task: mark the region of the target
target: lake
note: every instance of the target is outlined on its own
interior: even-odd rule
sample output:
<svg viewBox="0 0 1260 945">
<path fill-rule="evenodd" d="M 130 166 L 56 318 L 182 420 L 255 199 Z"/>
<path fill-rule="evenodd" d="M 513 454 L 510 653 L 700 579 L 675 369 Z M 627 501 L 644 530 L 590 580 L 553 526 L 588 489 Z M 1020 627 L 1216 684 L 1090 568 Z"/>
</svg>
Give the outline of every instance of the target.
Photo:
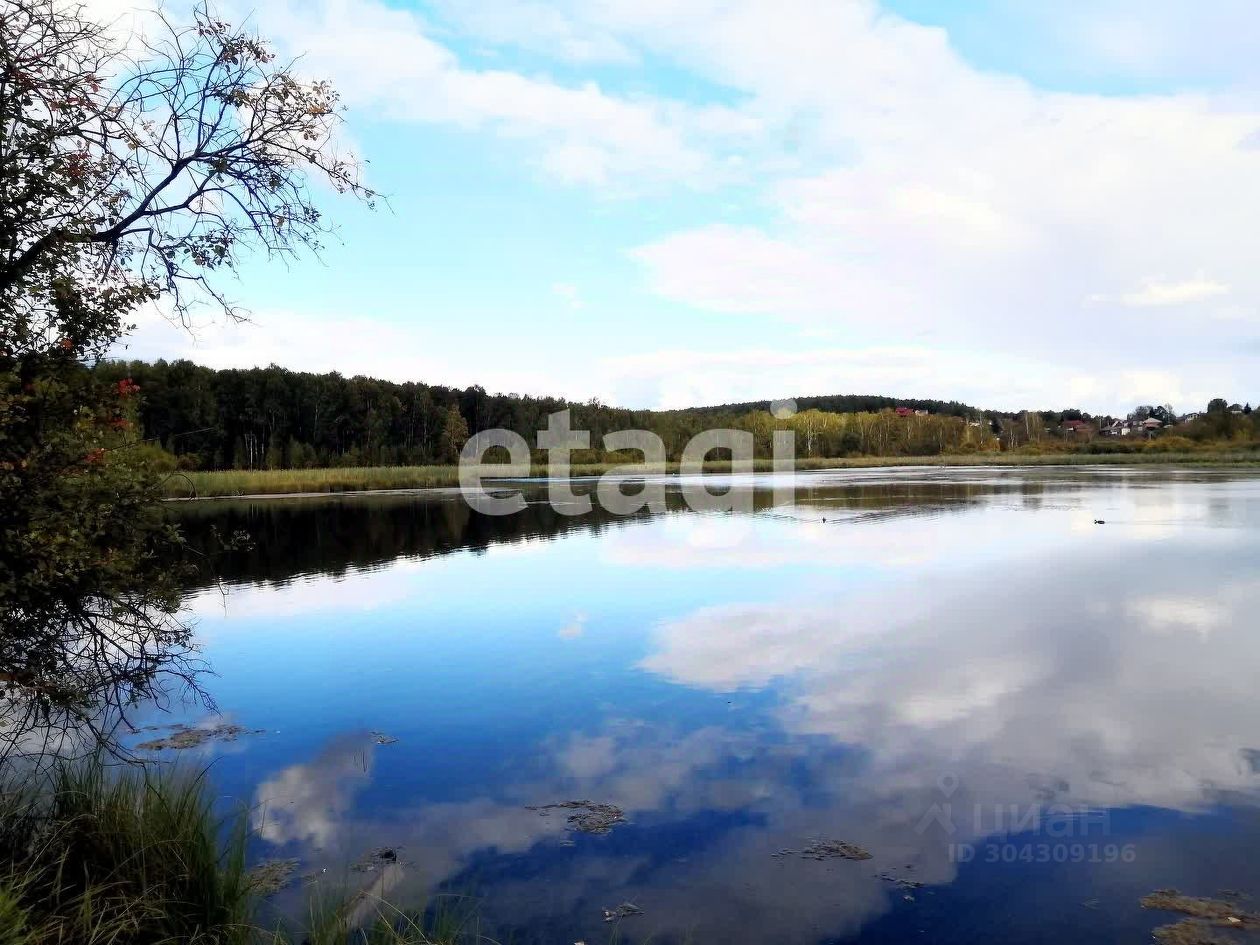
<svg viewBox="0 0 1260 945">
<path fill-rule="evenodd" d="M 1181 916 L 1141 908 L 1140 897 L 1167 886 L 1201 897 L 1260 892 L 1260 476 L 1222 469 L 1082 468 L 906 469 L 800 474 L 792 507 L 773 506 L 770 477 L 735 478 L 733 488 L 752 491 L 751 513 L 686 511 L 673 482 L 663 514 L 565 516 L 547 506 L 542 485 L 524 484 L 528 508 L 509 518 L 480 516 L 451 493 L 200 502 L 174 507 L 196 547 L 212 532 L 249 531 L 254 546 L 218 562 L 221 585 L 195 589 L 187 599 L 212 676 L 205 683 L 226 720 L 260 732 L 183 751 L 182 760 L 209 765 L 223 800 L 252 806 L 256 858 L 297 858 L 307 879 L 280 892 L 277 907 L 296 908 L 321 885 L 358 885 L 399 904 L 440 903 L 472 911 L 481 934 L 509 942 L 1137 942 Z M 625 903 L 642 911 L 606 922 Z"/>
</svg>

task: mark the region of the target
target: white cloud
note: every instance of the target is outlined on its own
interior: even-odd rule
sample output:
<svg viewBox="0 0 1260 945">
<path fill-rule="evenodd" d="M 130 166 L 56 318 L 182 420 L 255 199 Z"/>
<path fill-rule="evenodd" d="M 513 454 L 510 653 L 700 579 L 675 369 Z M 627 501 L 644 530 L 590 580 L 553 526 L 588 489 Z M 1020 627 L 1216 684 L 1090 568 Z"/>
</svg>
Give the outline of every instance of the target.
<svg viewBox="0 0 1260 945">
<path fill-rule="evenodd" d="M 652 289 L 659 294 L 701 308 L 733 313 L 766 313 L 807 317 L 846 312 L 858 318 L 870 297 L 886 288 L 870 282 L 870 273 L 861 266 L 834 256 L 818 247 L 777 239 L 754 227 L 736 227 L 718 224 L 677 233 L 635 250 L 631 254 L 645 265 Z M 910 299 L 894 287 L 887 287 L 885 299 L 889 307 L 908 306 Z"/>
<path fill-rule="evenodd" d="M 274 363 L 296 370 L 366 374 L 398 381 L 416 380 L 461 387 L 490 380 L 489 389 L 603 401 L 633 407 L 677 407 L 840 392 L 880 393 L 905 397 L 952 397 L 980 406 L 1016 410 L 1075 404 L 1087 407 L 1169 402 L 1180 408 L 1199 406 L 1233 383 L 1222 366 L 1185 361 L 1186 370 L 1114 367 L 1091 373 L 1080 363 L 1057 363 L 1058 349 L 1012 353 L 941 345 L 942 339 L 927 332 L 895 344 L 809 346 L 803 351 L 796 335 L 767 333 L 761 345 L 744 345 L 738 331 L 718 332 L 714 340 L 734 347 L 648 349 L 639 353 L 575 359 L 549 349 L 548 336 L 522 339 L 509 350 L 487 350 L 471 368 L 462 354 L 466 346 L 459 336 L 437 335 L 424 323 L 393 324 L 353 315 L 263 311 L 242 325 L 203 324 L 190 334 L 151 313 L 115 356 L 140 359 L 185 358 L 215 368 L 261 367 Z"/>
<path fill-rule="evenodd" d="M 1221 381 L 1219 373 L 1213 383 L 1191 386 L 1175 372 L 1146 369 L 1113 369 L 1091 374 L 1079 363 L 1057 363 L 1055 350 L 1021 353 L 933 345 L 931 336 L 920 343 L 816 347 L 796 351 L 789 336 L 777 344 L 726 351 L 672 349 L 606 359 L 600 365 L 608 387 L 609 402 L 658 405 L 666 408 L 767 399 L 775 396 L 859 392 L 906 397 L 953 397 L 972 404 L 1006 410 L 1043 409 L 1062 404 L 1099 405 L 1170 402 L 1177 405 L 1205 404 Z"/>
<path fill-rule="evenodd" d="M 557 636 L 567 640 L 580 638 L 585 634 L 586 624 L 588 619 L 586 614 L 580 612 L 574 615 L 573 619 L 557 631 Z"/>
<path fill-rule="evenodd" d="M 1098 311 L 1081 312 L 1080 299 L 1095 295 L 1098 282 L 1139 283 L 1141 271 L 1194 267 L 1210 260 L 1228 279 L 1149 283 L 1119 299 L 1120 306 L 1188 305 L 1212 301 L 1233 286 L 1251 299 L 1260 295 L 1246 223 L 1260 208 L 1260 192 L 1251 184 L 1260 170 L 1260 155 L 1237 147 L 1245 130 L 1260 123 L 1260 116 L 1223 115 L 1206 102 L 1118 103 L 1045 96 L 997 85 L 973 90 L 992 99 L 992 113 L 1012 112 L 1006 120 L 969 138 L 946 131 L 936 138 L 928 104 L 906 99 L 906 140 L 888 141 L 881 125 L 845 124 L 860 134 L 856 146 L 864 155 L 857 163 L 784 182 L 770 193 L 779 218 L 774 229 L 703 226 L 670 235 L 635 250 L 653 288 L 663 296 L 702 308 L 792 317 L 856 332 L 886 331 L 889 324 L 934 327 L 971 340 L 1001 333 L 1022 340 L 1043 334 L 1047 325 L 1071 332 L 1097 325 Z"/>
<path fill-rule="evenodd" d="M 1103 387 L 1121 388 L 1118 375 L 1156 371 L 1180 378 L 1178 385 L 1203 389 L 1220 380 L 1218 338 L 1203 335 L 1193 316 L 1248 322 L 1260 299 L 1252 222 L 1260 211 L 1260 152 L 1245 145 L 1260 125 L 1260 107 L 1197 95 L 1116 97 L 1042 92 L 1022 81 L 977 71 L 952 51 L 943 33 L 886 15 L 867 2 L 792 4 L 792 15 L 751 0 L 717 6 L 610 3 L 600 8 L 640 41 L 752 97 L 751 111 L 768 125 L 807 115 L 808 166 L 770 179 L 764 195 L 773 216 L 768 224 L 738 227 L 698 224 L 633 249 L 652 291 L 670 300 L 713 312 L 767 315 L 834 332 L 838 339 L 865 346 L 929 333 L 959 348 L 992 350 L 989 371 L 997 385 L 1022 383 L 1007 358 L 1072 365 Z M 1212 270 L 1214 276 L 1147 281 L 1145 273 Z M 1109 344 L 1110 337 L 1141 336 L 1138 347 Z M 1106 285 L 1137 285 L 1119 296 L 1098 293 Z M 1100 398 L 1085 406 L 1113 410 L 1125 404 Z"/>
<path fill-rule="evenodd" d="M 257 787 L 252 815 L 255 828 L 263 839 L 278 844 L 304 840 L 319 848 L 329 844 L 339 835 L 341 824 L 350 808 L 354 793 L 370 782 L 376 745 L 367 738 L 344 737 L 337 740 L 310 763 L 291 765 L 261 782 Z"/>
<path fill-rule="evenodd" d="M 1254 789 L 1255 774 L 1239 763 L 1239 750 L 1250 746 L 1255 713 L 1247 683 L 1225 663 L 1204 656 L 1202 635 L 1224 634 L 1220 646 L 1253 647 L 1241 616 L 1256 604 L 1255 582 L 1222 583 L 1226 604 L 1207 599 L 1194 586 L 1201 575 L 1156 595 L 1147 607 L 1139 565 L 1116 596 L 1066 595 L 1058 599 L 1053 619 L 1008 606 L 1045 587 L 1041 565 L 1011 571 L 996 592 L 991 579 L 971 579 L 974 569 L 950 571 L 949 564 L 919 569 L 916 584 L 936 601 L 930 612 L 883 583 L 806 607 L 787 601 L 705 608 L 658 625 L 655 648 L 640 665 L 675 682 L 719 692 L 762 689 L 772 682 L 787 694 L 781 717 L 790 730 L 868 747 L 879 776 L 990 760 L 1024 772 L 1053 771 L 1064 781 L 1065 803 L 1148 804 L 1188 810 L 1209 802 L 1218 788 Z M 1129 560 L 1109 549 L 1086 555 L 1064 576 L 1063 586 L 1084 587 L 1102 559 Z"/>
<path fill-rule="evenodd" d="M 715 134 L 743 139 L 759 130 L 755 122 L 725 107 L 692 107 L 676 101 L 605 93 L 595 81 L 563 82 L 504 69 L 468 67 L 440 38 L 443 31 L 419 14 L 374 0 L 280 0 L 258 7 L 229 2 L 230 13 L 254 26 L 286 54 L 300 56 L 299 69 L 308 74 L 330 78 L 353 109 L 368 109 L 391 120 L 435 123 L 472 131 L 485 130 L 527 143 L 538 167 L 568 183 L 636 188 L 645 182 L 681 179 L 704 185 L 720 182 L 723 161 L 709 150 Z M 499 6 L 493 16 L 470 5 L 445 4 L 446 13 L 463 28 L 481 33 L 492 43 L 519 37 L 551 57 L 589 63 L 633 58 L 627 49 L 607 32 L 596 34 L 567 17 L 560 8 L 537 2 L 516 2 Z M 89 13 L 126 36 L 151 22 L 150 4 L 133 0 L 89 0 Z"/>
<path fill-rule="evenodd" d="M 259 27 L 305 55 L 302 68 L 332 77 L 356 113 L 465 130 L 525 156 L 534 172 L 603 194 L 634 193 L 666 183 L 713 189 L 739 183 L 741 204 L 763 211 L 731 226 L 703 209 L 626 249 L 656 299 L 788 328 L 750 345 L 724 334 L 713 347 L 720 353 L 671 368 L 672 352 L 604 362 L 612 374 L 585 366 L 564 373 L 568 393 L 651 405 L 857 390 L 962 398 L 1008 408 L 1076 404 L 1095 410 L 1124 410 L 1134 396 L 1190 408 L 1224 388 L 1241 400 L 1255 365 L 1243 342 L 1260 330 L 1260 280 L 1253 231 L 1260 209 L 1260 104 L 1242 86 L 1210 93 L 1127 96 L 1046 92 L 1020 79 L 980 70 L 958 55 L 946 33 L 889 14 L 871 0 L 692 0 L 489 0 L 473 5 L 438 0 L 436 20 L 374 0 L 283 0 L 258 10 Z M 1255 16 L 1249 5 L 1219 0 L 1190 15 L 1173 5 L 1110 0 L 1100 6 L 1075 1 L 1051 18 L 1024 3 L 1017 21 L 1083 37 L 1084 55 L 1206 69 L 1197 38 Z M 457 357 L 407 330 L 348 317 L 328 321 L 321 338 L 270 330 L 254 337 L 255 361 L 438 380 Z M 508 367 L 511 352 L 489 353 L 462 383 L 540 392 L 555 384 L 560 357 L 541 351 L 527 371 Z M 514 49 L 564 64 L 564 80 L 455 52 L 452 30 L 500 55 Z M 1239 84 L 1255 71 L 1241 65 L 1257 31 L 1238 28 L 1222 52 Z M 702 89 L 685 96 L 652 69 L 661 62 Z M 199 360 L 240 358 L 243 342 L 232 352 L 203 344 Z M 557 282 L 553 290 L 575 308 L 584 301 L 575 286 Z M 1247 338 L 1202 331 L 1205 318 Z M 584 306 L 599 320 L 594 285 Z M 358 349 L 374 331 L 387 342 Z M 608 69 L 629 80 L 611 84 Z"/>
<path fill-rule="evenodd" d="M 552 292 L 564 302 L 568 308 L 575 310 L 583 308 L 584 304 L 580 290 L 576 285 L 569 283 L 558 282 L 553 284 L 552 288 Z"/>
<path fill-rule="evenodd" d="M 1140 307 L 1182 305 L 1224 295 L 1229 292 L 1230 286 L 1206 278 L 1201 275 L 1193 279 L 1177 282 L 1148 281 L 1139 290 L 1122 295 L 1120 300 L 1127 305 Z"/>
<path fill-rule="evenodd" d="M 319 372 L 337 371 L 348 376 L 367 374 L 399 380 L 423 379 L 431 383 L 450 381 L 449 366 L 424 344 L 422 327 L 390 325 L 365 316 L 271 311 L 254 312 L 248 322 L 232 324 L 219 320 L 196 324 L 191 332 L 176 326 L 152 311 L 137 320 L 137 328 L 113 354 L 136 359 L 185 358 L 213 368 L 246 368 L 279 364 L 292 369 Z"/>
<path fill-rule="evenodd" d="M 1193 596 L 1158 595 L 1147 598 L 1131 601 L 1126 606 L 1127 613 L 1136 619 L 1144 621 L 1153 631 L 1162 633 L 1172 630 L 1189 630 L 1204 638 L 1208 637 L 1213 629 L 1220 627 L 1231 617 L 1230 608 L 1218 602 Z"/>
<path fill-rule="evenodd" d="M 704 185 L 718 183 L 723 162 L 689 131 L 695 125 L 710 135 L 717 131 L 742 137 L 757 131 L 756 123 L 718 106 L 695 109 L 674 101 L 608 94 L 594 80 L 568 84 L 503 69 L 480 69 L 463 66 L 458 56 L 434 37 L 435 29 L 418 15 L 371 0 L 321 0 L 308 4 L 284 2 L 268 5 L 257 14 L 264 32 L 282 38 L 286 48 L 303 52 L 302 69 L 330 76 L 352 106 L 371 108 L 394 120 L 436 123 L 472 131 L 487 130 L 505 138 L 522 140 L 535 150 L 538 166 L 566 182 L 635 189 L 646 182 L 681 179 Z M 555 9 L 538 21 L 532 15 L 533 7 L 516 7 L 513 16 L 529 21 L 537 39 L 568 29 Z M 560 53 L 576 53 L 575 40 L 561 44 Z M 590 58 L 600 58 L 611 50 L 591 49 Z M 473 22 L 483 24 L 486 18 L 470 13 Z"/>
<path fill-rule="evenodd" d="M 1053 60 L 1057 69 L 1079 77 L 1157 79 L 1185 85 L 1230 82 L 1253 84 L 1260 75 L 1257 65 L 1260 48 L 1255 30 L 1246 27 L 1256 8 L 1249 0 L 1210 0 L 1192 5 L 1176 0 L 1062 0 L 1052 5 L 1029 0 L 1003 0 L 992 8 L 997 15 L 995 29 L 1020 30 L 1038 40 L 1027 44 L 1027 54 L 1038 64 Z"/>
<path fill-rule="evenodd" d="M 471 4 L 460 0 L 438 0 L 434 5 L 444 17 L 462 30 L 473 34 L 486 43 L 515 46 L 573 63 L 603 63 L 634 64 L 638 57 L 625 43 L 608 31 L 575 20 L 553 5 L 533 0 L 501 0 Z"/>
</svg>

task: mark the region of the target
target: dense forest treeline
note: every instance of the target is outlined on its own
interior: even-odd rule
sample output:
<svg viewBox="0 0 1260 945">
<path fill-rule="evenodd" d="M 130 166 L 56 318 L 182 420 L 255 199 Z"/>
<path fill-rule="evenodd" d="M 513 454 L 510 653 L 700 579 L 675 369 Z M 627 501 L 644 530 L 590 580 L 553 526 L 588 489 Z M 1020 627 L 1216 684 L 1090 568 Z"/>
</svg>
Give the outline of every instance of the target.
<svg viewBox="0 0 1260 945">
<path fill-rule="evenodd" d="M 299 372 L 277 367 L 215 370 L 186 361 L 104 361 L 94 370 L 111 384 L 128 378 L 138 386 L 137 418 L 142 436 L 175 455 L 186 469 L 259 469 L 452 463 L 469 436 L 487 428 L 515 430 L 533 446 L 550 413 L 570 408 L 573 429 L 590 430 L 593 449 L 574 453 L 576 463 L 607 458 L 598 447 L 607 431 L 647 428 L 663 438 L 669 459 L 678 459 L 685 444 L 699 431 L 719 426 L 753 431 L 759 455 L 769 455 L 771 433 L 777 428 L 796 427 L 801 455 L 882 454 L 928 455 L 972 441 L 980 449 L 991 413 L 954 403 L 859 396 L 802 398 L 798 416 L 783 422 L 770 417 L 768 402 L 663 411 L 618 409 L 596 402 L 576 403 L 557 398 L 488 393 L 480 387 L 456 388 L 412 382 L 400 383 L 371 378 Z M 880 419 L 893 405 L 924 412 L 909 423 Z"/>
<path fill-rule="evenodd" d="M 722 426 L 752 432 L 758 455 L 769 456 L 773 430 L 791 428 L 797 433 L 797 455 L 804 457 L 928 455 L 1016 448 L 1069 438 L 1078 448 L 1090 432 L 1103 430 L 1109 418 L 1090 418 L 1090 428 L 1063 428 L 1089 415 L 1078 411 L 1003 413 L 951 401 L 895 399 L 883 396 L 843 395 L 798 398 L 795 416 L 775 419 L 767 401 L 663 411 L 632 410 L 530 395 L 490 394 L 480 387 L 456 388 L 421 383 L 299 372 L 277 367 L 215 370 L 184 360 L 151 362 L 103 361 L 94 368 L 99 377 L 114 384 L 129 378 L 138 388 L 135 417 L 142 436 L 173 455 L 184 469 L 264 469 L 441 464 L 455 462 L 468 437 L 484 429 L 505 428 L 519 433 L 532 446 L 551 413 L 569 408 L 574 430 L 590 430 L 592 450 L 574 452 L 573 462 L 598 462 L 609 458 L 599 447 L 606 432 L 629 429 L 650 429 L 663 439 L 669 460 L 679 460 L 684 445 L 699 431 Z M 1255 435 L 1250 416 L 1231 435 Z"/>
<path fill-rule="evenodd" d="M 551 413 L 570 407 L 575 429 L 589 429 L 595 443 L 607 432 L 646 424 L 648 413 L 611 408 L 597 403 L 575 404 L 556 398 L 490 394 L 478 386 L 461 389 L 412 382 L 398 383 L 373 378 L 299 372 L 277 367 L 215 370 L 184 360 L 159 362 L 109 361 L 97 365 L 96 372 L 112 383 L 129 377 L 139 388 L 137 418 L 142 434 L 195 469 L 242 469 L 415 464 L 455 462 L 468 436 L 485 429 L 504 428 L 520 432 L 531 444 Z"/>
</svg>

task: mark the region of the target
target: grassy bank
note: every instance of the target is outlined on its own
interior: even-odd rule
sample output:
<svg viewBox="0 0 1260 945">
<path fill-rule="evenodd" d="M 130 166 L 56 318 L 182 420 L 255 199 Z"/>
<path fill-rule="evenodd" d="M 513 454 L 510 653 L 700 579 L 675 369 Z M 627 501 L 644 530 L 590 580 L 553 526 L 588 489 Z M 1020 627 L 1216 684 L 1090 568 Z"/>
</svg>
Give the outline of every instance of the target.
<svg viewBox="0 0 1260 945">
<path fill-rule="evenodd" d="M 196 498 L 435 488 L 450 488 L 458 485 L 458 469 L 454 466 L 423 466 L 196 472 L 175 474 L 167 489 L 172 498 Z M 930 456 L 882 457 L 856 457 L 833 459 L 798 459 L 797 470 L 860 469 L 899 466 L 955 467 L 959 466 L 1128 465 L 1144 464 L 1260 465 L 1260 454 L 1254 451 L 1147 452 L 1097 453 L 1076 452 L 1063 454 L 1007 452 Z M 590 464 L 571 467 L 573 476 L 597 476 L 617 467 L 613 464 Z M 706 472 L 730 472 L 730 463 L 716 462 L 705 464 Z M 768 459 L 756 463 L 759 471 L 767 471 L 772 467 Z M 541 466 L 532 471 L 535 476 L 547 476 L 547 468 Z M 667 472 L 678 472 L 678 463 L 669 463 Z"/>
<path fill-rule="evenodd" d="M 44 943 L 157 942 L 246 943 L 253 903 L 245 881 L 243 832 L 232 829 L 228 842 L 221 844 L 205 793 L 197 780 L 146 779 L 141 771 L 112 776 L 102 764 L 63 765 L 32 783 L 5 786 L 0 814 L 0 941 L 5 945 L 35 945 Z"/>
<path fill-rule="evenodd" d="M 60 765 L 25 782 L 0 784 L 0 945 L 293 945 L 456 945 L 484 941 L 467 922 L 425 912 L 407 912 L 357 894 L 314 903 L 307 921 L 292 925 L 266 913 L 267 877 L 245 869 L 247 829 L 244 812 L 223 821 L 215 816 L 204 778 L 88 761 Z"/>
</svg>

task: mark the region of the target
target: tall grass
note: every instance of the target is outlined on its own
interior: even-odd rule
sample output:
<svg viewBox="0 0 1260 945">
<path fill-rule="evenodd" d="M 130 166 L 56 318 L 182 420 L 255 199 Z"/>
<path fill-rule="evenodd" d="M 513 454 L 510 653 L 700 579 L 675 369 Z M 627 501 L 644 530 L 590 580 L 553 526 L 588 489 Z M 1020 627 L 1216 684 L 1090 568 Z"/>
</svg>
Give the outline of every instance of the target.
<svg viewBox="0 0 1260 945">
<path fill-rule="evenodd" d="M 401 466 L 397 467 L 345 467 L 325 469 L 267 470 L 241 470 L 179 473 L 168 482 L 168 494 L 173 498 L 198 498 L 327 493 L 436 488 L 449 488 L 459 485 L 457 466 Z M 1260 464 L 1260 454 L 1254 451 L 1203 450 L 1179 452 L 1145 450 L 1134 452 L 1100 453 L 1075 452 L 1065 453 L 1014 452 L 892 457 L 802 458 L 795 461 L 797 470 L 859 469 L 898 466 L 1011 466 L 1147 464 Z M 615 468 L 617 464 L 589 464 L 571 467 L 572 476 L 597 476 Z M 731 463 L 717 461 L 704 464 L 706 472 L 730 472 Z M 769 460 L 758 460 L 755 469 L 768 472 L 772 467 Z M 545 466 L 537 466 L 531 474 L 543 478 L 549 473 Z M 678 463 L 669 463 L 666 472 L 677 473 Z"/>
<path fill-rule="evenodd" d="M 195 945 L 225 945 L 249 941 L 253 903 L 244 866 L 245 836 L 244 818 L 224 826 L 215 818 L 201 778 L 131 769 L 118 771 L 96 761 L 61 764 L 21 785 L 6 785 L 0 801 L 0 939 L 5 945 L 152 943 L 185 942 Z"/>
<path fill-rule="evenodd" d="M 277 470 L 240 470 L 179 473 L 168 480 L 168 493 L 173 497 L 208 497 L 249 495 L 452 487 L 458 485 L 458 469 L 452 466 L 412 466 L 408 467 L 350 467 L 323 469 Z"/>
<path fill-rule="evenodd" d="M 493 941 L 481 934 L 478 908 L 475 901 L 461 897 L 444 896 L 428 908 L 399 908 L 386 901 L 365 895 L 349 895 L 312 899 L 308 921 L 298 937 L 283 930 L 275 932 L 265 945 L 293 945 L 296 941 L 308 945 L 482 945 L 493 945 Z"/>
<path fill-rule="evenodd" d="M 224 820 L 215 815 L 205 779 L 170 770 L 108 766 L 96 760 L 56 764 L 25 781 L 0 785 L 0 945 L 377 945 L 461 945 L 486 942 L 477 929 L 475 908 L 462 905 L 406 911 L 358 893 L 316 901 L 305 923 L 274 923 L 269 929 L 258 922 L 264 904 L 245 867 L 247 821 L 243 811 Z"/>
</svg>

